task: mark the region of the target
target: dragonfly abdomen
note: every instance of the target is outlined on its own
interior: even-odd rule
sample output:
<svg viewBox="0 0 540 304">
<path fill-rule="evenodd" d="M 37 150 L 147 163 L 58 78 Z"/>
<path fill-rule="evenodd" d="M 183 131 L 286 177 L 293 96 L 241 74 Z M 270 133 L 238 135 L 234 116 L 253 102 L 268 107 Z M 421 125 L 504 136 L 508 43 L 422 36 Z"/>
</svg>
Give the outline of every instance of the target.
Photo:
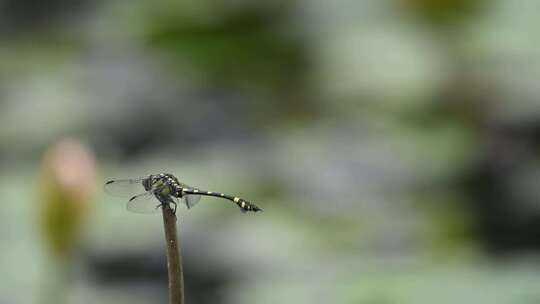
<svg viewBox="0 0 540 304">
<path fill-rule="evenodd" d="M 238 205 L 242 212 L 252 211 L 255 212 L 262 211 L 261 209 L 254 204 L 248 201 L 238 197 L 228 197 L 228 199 L 232 201 L 236 204 Z"/>
<path fill-rule="evenodd" d="M 254 212 L 263 211 L 254 204 L 248 201 L 241 198 L 220 193 L 208 191 L 204 191 L 197 189 L 183 189 L 183 193 L 187 195 L 197 195 L 210 196 L 227 199 L 227 200 L 231 201 L 237 205 L 241 210 L 243 212 L 251 211 Z"/>
</svg>

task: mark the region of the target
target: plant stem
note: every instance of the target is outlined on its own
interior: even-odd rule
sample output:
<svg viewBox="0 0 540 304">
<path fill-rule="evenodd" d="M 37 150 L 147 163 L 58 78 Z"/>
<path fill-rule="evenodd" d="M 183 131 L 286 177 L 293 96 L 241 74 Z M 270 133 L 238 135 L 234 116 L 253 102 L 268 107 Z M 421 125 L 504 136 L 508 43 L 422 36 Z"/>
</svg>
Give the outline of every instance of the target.
<svg viewBox="0 0 540 304">
<path fill-rule="evenodd" d="M 171 208 L 168 204 L 163 204 L 162 210 L 164 223 L 165 237 L 167 246 L 166 247 L 168 272 L 168 276 L 169 304 L 184 304 L 184 287 L 183 278 L 182 261 L 179 242 L 178 242 L 176 226 L 176 216 Z"/>
</svg>

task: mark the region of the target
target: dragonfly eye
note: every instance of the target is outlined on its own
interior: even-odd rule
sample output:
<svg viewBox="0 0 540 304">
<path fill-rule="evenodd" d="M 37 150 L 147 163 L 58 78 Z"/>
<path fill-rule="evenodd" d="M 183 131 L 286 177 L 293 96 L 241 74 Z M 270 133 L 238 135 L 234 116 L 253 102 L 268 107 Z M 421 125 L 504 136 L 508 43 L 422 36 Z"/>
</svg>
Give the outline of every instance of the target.
<svg viewBox="0 0 540 304">
<path fill-rule="evenodd" d="M 152 178 L 151 177 L 144 179 L 142 182 L 142 184 L 146 191 L 148 191 L 152 188 L 151 187 L 152 182 L 151 184 Z"/>
</svg>

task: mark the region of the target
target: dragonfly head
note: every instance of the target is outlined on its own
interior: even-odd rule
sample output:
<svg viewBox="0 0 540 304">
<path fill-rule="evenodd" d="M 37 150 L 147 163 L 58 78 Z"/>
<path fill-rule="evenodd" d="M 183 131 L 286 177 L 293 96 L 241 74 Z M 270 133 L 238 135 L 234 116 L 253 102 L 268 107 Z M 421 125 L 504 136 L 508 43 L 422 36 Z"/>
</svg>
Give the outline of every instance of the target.
<svg viewBox="0 0 540 304">
<path fill-rule="evenodd" d="M 152 176 L 150 176 L 146 178 L 142 181 L 142 184 L 146 191 L 149 191 L 154 183 L 154 177 Z"/>
</svg>

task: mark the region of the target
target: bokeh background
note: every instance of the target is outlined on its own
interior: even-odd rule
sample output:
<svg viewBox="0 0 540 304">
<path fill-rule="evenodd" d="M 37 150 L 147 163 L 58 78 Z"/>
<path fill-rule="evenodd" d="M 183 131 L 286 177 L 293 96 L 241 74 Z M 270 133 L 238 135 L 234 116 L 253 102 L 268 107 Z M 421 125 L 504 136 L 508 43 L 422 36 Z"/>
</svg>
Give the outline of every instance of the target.
<svg viewBox="0 0 540 304">
<path fill-rule="evenodd" d="M 175 1 L 2 0 L 0 8 L 0 303 L 165 303 L 167 298 L 162 216 L 127 213 L 124 200 L 104 195 L 101 185 L 108 179 L 168 172 L 199 188 L 237 195 L 256 202 L 266 212 L 242 215 L 232 203 L 206 197 L 192 210 L 178 209 L 188 303 L 540 303 L 540 40 L 539 0 L 337 0 L 263 1 L 259 0 Z"/>
</svg>

